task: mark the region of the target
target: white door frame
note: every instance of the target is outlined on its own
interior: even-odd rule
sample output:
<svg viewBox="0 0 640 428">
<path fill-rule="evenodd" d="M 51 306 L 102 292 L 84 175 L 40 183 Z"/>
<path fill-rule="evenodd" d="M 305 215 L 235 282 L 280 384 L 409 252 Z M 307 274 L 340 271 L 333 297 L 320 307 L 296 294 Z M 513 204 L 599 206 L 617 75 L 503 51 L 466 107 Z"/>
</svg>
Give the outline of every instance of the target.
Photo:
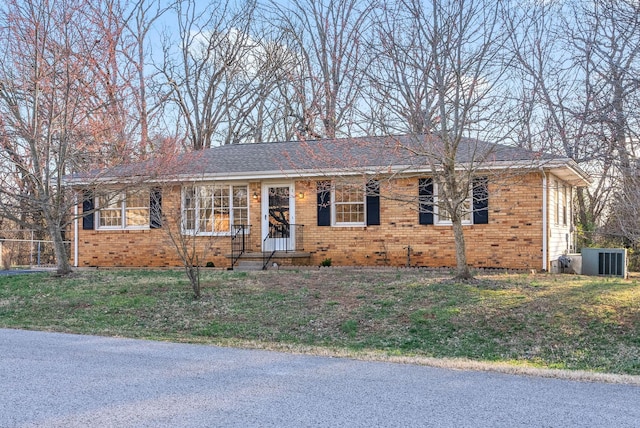
<svg viewBox="0 0 640 428">
<path fill-rule="evenodd" d="M 272 239 L 267 237 L 269 230 L 269 188 L 286 187 L 289 189 L 289 225 L 295 225 L 295 190 L 293 182 L 263 182 L 261 192 L 262 193 L 261 204 L 262 246 L 262 251 L 286 250 L 290 251 L 295 250 L 295 228 L 291 227 L 289 230 L 289 238 L 278 238 Z"/>
</svg>

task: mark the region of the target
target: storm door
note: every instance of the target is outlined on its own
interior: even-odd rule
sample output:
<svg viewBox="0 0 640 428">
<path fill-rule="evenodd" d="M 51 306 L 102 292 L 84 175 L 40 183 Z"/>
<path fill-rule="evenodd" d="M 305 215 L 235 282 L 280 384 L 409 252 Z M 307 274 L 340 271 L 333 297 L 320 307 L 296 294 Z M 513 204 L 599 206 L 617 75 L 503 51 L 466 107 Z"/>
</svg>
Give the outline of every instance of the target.
<svg viewBox="0 0 640 428">
<path fill-rule="evenodd" d="M 289 251 L 294 250 L 294 231 L 293 227 L 294 221 L 294 193 L 291 185 L 287 184 L 283 185 L 267 185 L 263 186 L 262 204 L 262 215 L 263 219 L 262 223 L 263 247 L 263 251 Z"/>
</svg>

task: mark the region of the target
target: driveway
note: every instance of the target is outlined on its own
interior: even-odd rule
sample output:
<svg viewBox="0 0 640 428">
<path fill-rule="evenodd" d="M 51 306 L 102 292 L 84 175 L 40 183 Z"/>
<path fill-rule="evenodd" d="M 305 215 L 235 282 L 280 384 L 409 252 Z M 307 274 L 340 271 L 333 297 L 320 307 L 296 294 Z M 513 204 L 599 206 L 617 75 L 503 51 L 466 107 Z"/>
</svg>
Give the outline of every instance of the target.
<svg viewBox="0 0 640 428">
<path fill-rule="evenodd" d="M 637 427 L 640 423 L 640 386 L 579 382 L 470 371 L 456 371 L 419 366 L 298 355 L 207 346 L 0 329 L 0 427 L 365 427 Z"/>
</svg>

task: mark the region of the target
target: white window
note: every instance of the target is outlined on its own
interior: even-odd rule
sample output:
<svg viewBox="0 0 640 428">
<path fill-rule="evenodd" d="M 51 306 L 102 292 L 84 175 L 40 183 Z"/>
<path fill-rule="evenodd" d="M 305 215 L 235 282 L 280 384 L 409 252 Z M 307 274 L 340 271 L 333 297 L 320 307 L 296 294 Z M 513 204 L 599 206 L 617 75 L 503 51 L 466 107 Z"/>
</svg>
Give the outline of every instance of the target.
<svg viewBox="0 0 640 428">
<path fill-rule="evenodd" d="M 233 225 L 248 225 L 248 189 L 246 185 L 235 186 L 226 184 L 217 184 L 213 185 L 191 186 L 183 188 L 183 201 L 182 205 L 183 219 L 183 228 L 185 232 L 204 235 L 229 234 Z"/>
<path fill-rule="evenodd" d="M 232 186 L 232 202 L 231 207 L 232 211 L 233 225 L 244 225 L 245 227 L 249 225 L 248 208 L 248 191 L 247 186 Z"/>
<path fill-rule="evenodd" d="M 149 228 L 150 197 L 149 190 L 128 190 L 123 193 L 116 193 L 98 196 L 97 203 L 98 228 L 105 229 L 144 228 Z"/>
<path fill-rule="evenodd" d="M 560 224 L 560 214 L 561 210 L 560 193 L 560 183 L 557 179 L 555 182 L 555 223 L 556 225 Z"/>
<path fill-rule="evenodd" d="M 182 216 L 183 222 L 183 229 L 190 231 L 196 231 L 196 200 L 197 188 L 193 187 L 185 187 L 183 190 Z"/>
<path fill-rule="evenodd" d="M 567 187 L 564 183 L 562 186 L 562 223 L 565 227 L 567 224 L 567 208 L 569 197 L 568 199 L 567 191 Z"/>
<path fill-rule="evenodd" d="M 439 202 L 438 189 L 437 185 L 434 185 L 434 198 L 435 202 L 434 207 L 434 223 L 437 225 L 451 225 L 452 223 L 451 217 L 449 212 L 447 212 Z M 468 225 L 473 224 L 472 207 L 472 197 L 471 192 L 463 202 L 462 224 L 466 224 Z"/>
<path fill-rule="evenodd" d="M 334 187 L 333 195 L 334 219 L 334 225 L 345 226 L 364 226 L 366 221 L 366 197 L 365 186 L 361 184 L 337 183 Z"/>
</svg>

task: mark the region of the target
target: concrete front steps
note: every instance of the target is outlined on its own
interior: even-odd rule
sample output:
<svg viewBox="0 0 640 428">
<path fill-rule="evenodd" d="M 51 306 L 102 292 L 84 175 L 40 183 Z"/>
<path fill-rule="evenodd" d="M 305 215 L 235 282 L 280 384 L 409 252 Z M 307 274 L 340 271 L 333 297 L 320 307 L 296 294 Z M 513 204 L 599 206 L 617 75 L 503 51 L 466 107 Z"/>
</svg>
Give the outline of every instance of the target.
<svg viewBox="0 0 640 428">
<path fill-rule="evenodd" d="M 263 264 L 262 260 L 245 260 L 239 259 L 233 268 L 234 271 L 258 271 L 263 270 Z"/>
<path fill-rule="evenodd" d="M 308 266 L 310 262 L 310 252 L 292 251 L 287 252 L 283 251 L 276 251 L 267 264 L 266 269 L 276 269 L 285 266 Z M 233 269 L 236 271 L 258 271 L 263 269 L 264 258 L 262 252 L 254 252 L 252 253 L 243 253 L 237 261 Z"/>
</svg>

